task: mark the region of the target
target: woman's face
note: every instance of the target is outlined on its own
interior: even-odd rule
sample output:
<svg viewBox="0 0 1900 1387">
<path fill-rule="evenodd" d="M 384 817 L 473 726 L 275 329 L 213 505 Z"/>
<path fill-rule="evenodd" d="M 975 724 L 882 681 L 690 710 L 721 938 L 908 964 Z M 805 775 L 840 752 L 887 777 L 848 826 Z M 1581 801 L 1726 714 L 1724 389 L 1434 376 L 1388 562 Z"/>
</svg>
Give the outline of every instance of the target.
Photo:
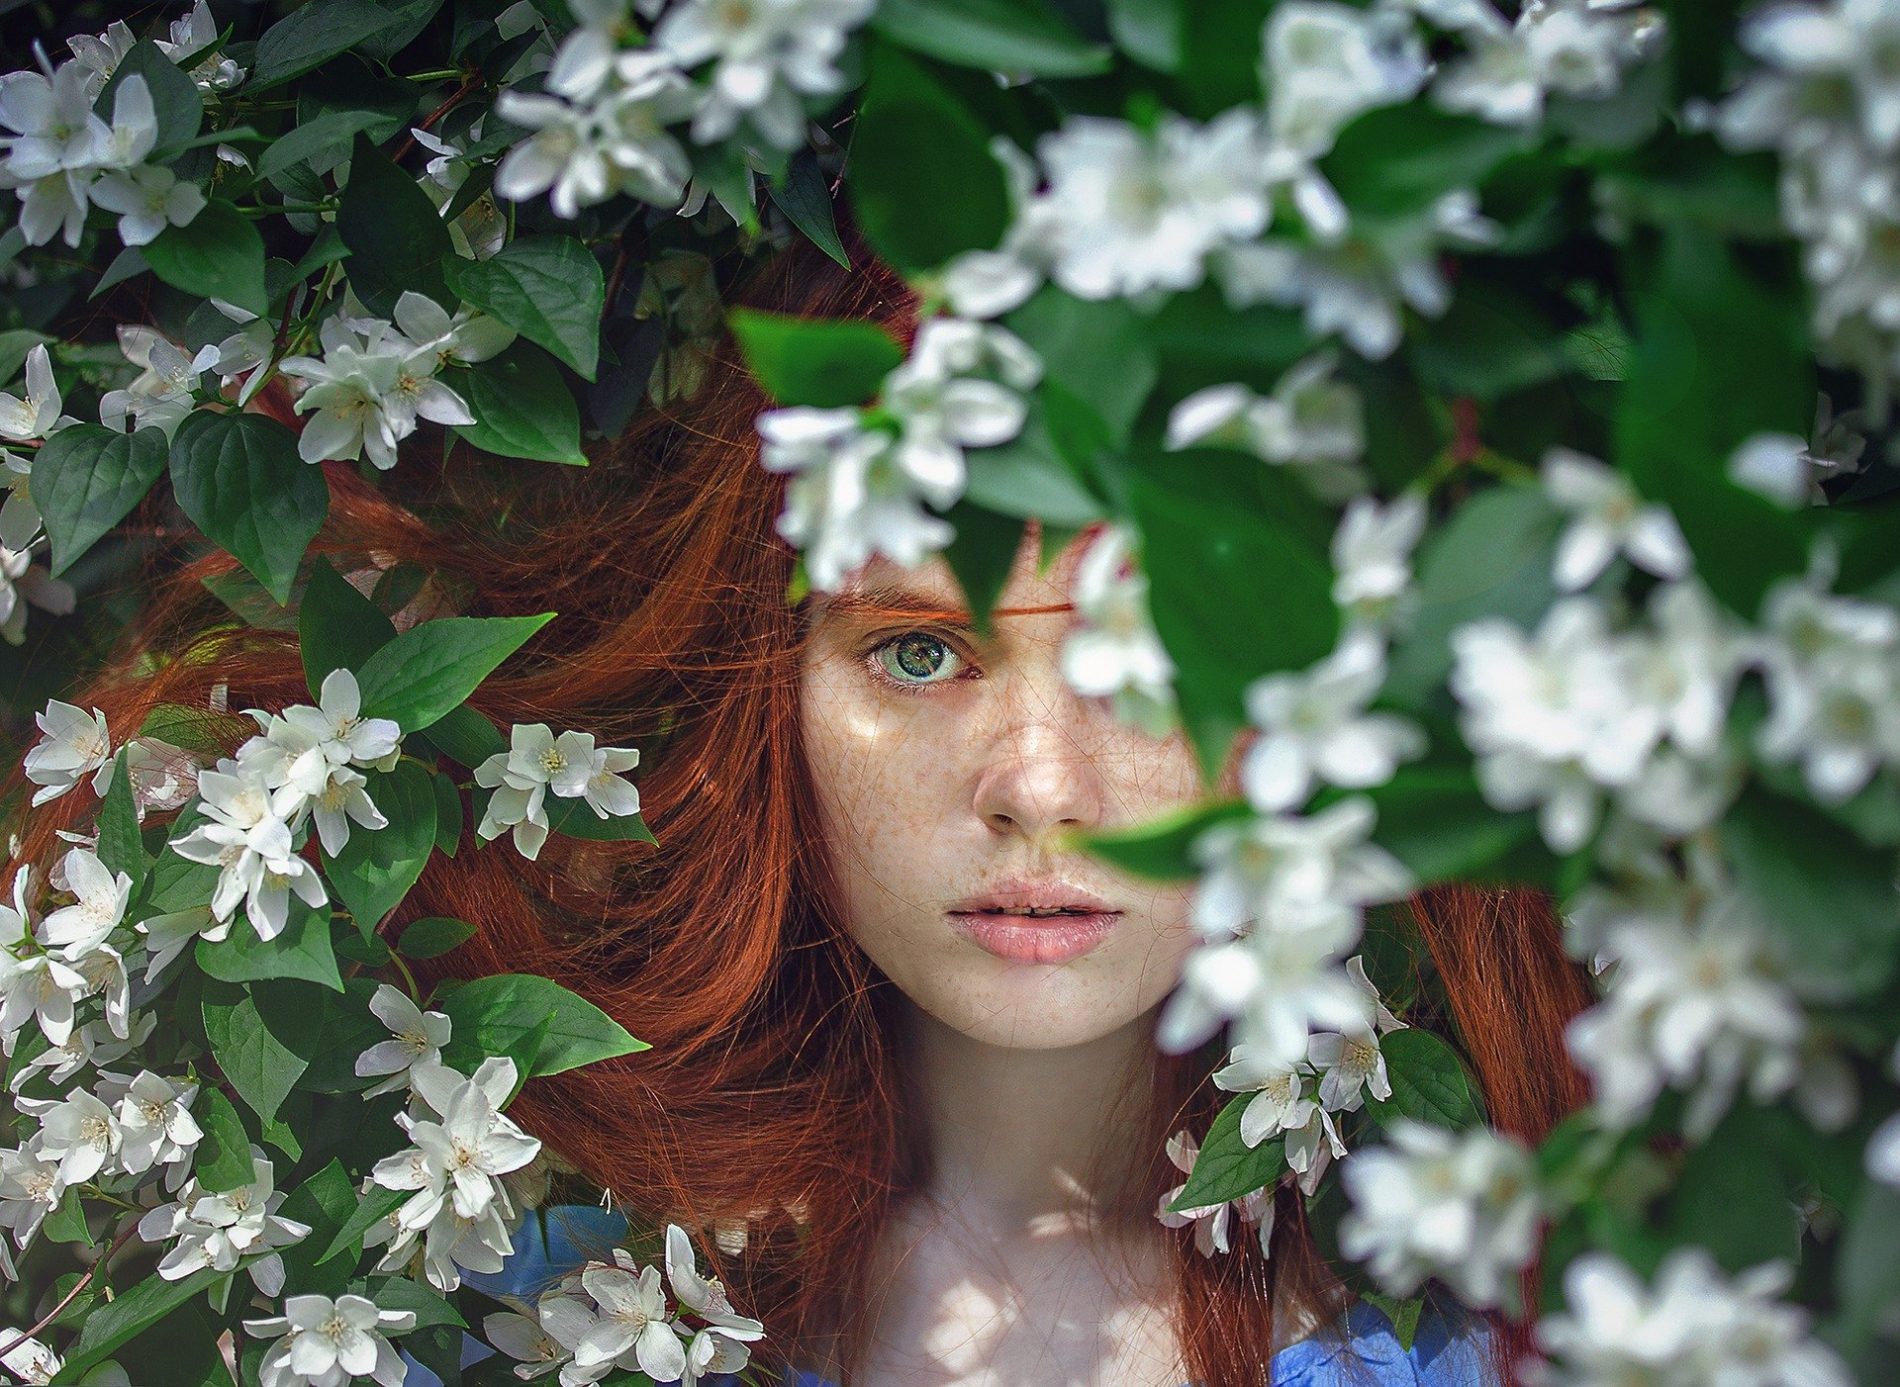
<svg viewBox="0 0 1900 1387">
<path fill-rule="evenodd" d="M 1192 752 L 1179 735 L 1161 742 L 1116 721 L 1106 700 L 1081 697 L 1068 687 L 1059 668 L 1062 643 L 1077 617 L 1069 610 L 998 616 L 980 640 L 967 622 L 914 615 L 962 610 L 960 588 L 942 561 L 911 571 L 878 559 L 832 596 L 817 598 L 801 682 L 802 733 L 848 932 L 915 1005 L 970 1038 L 1008 1047 L 1047 1048 L 1084 1043 L 1127 1025 L 1157 1005 L 1177 982 L 1182 959 L 1194 942 L 1187 923 L 1190 886 L 1147 882 L 1121 875 L 1067 842 L 1068 834 L 1135 825 L 1196 797 L 1200 788 Z M 1003 608 L 1062 606 L 1089 535 L 1076 540 L 1039 576 L 1032 530 L 998 605 Z"/>
</svg>

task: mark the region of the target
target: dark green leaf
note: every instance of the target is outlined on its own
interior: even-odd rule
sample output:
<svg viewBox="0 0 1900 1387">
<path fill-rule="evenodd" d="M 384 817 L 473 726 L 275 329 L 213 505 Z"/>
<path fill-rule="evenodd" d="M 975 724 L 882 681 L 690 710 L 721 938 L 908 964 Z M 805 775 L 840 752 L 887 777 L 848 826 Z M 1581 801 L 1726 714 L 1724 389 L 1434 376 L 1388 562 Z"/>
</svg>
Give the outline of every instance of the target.
<svg viewBox="0 0 1900 1387">
<path fill-rule="evenodd" d="M 1107 11 L 1109 30 L 1117 46 L 1135 60 L 1151 68 L 1168 73 L 1177 71 L 1182 61 L 1184 42 L 1184 17 L 1182 0 L 1108 0 Z"/>
<path fill-rule="evenodd" d="M 412 922 L 403 931 L 396 945 L 398 952 L 411 959 L 432 959 L 448 953 L 475 933 L 475 927 L 462 920 L 445 917 L 425 917 Z"/>
<path fill-rule="evenodd" d="M 469 768 L 477 767 L 490 756 L 509 749 L 508 741 L 485 716 L 466 704 L 452 710 L 422 730 L 430 741 L 444 754 Z"/>
<path fill-rule="evenodd" d="M 147 427 L 128 435 L 91 424 L 74 424 L 50 436 L 32 457 L 30 491 L 41 513 L 51 545 L 51 573 L 58 576 L 129 513 L 165 470 L 166 440 L 159 428 Z"/>
<path fill-rule="evenodd" d="M 214 198 L 185 226 L 169 226 L 141 250 L 147 264 L 160 279 L 190 295 L 207 298 L 215 295 L 261 316 L 269 311 L 264 275 L 265 249 L 259 230 L 227 200 Z"/>
<path fill-rule="evenodd" d="M 301 75 L 357 45 L 413 20 L 409 6 L 391 6 L 380 0 L 325 0 L 318 4 L 307 4 L 295 9 L 267 30 L 257 42 L 254 65 L 244 89 L 252 95 Z"/>
<path fill-rule="evenodd" d="M 342 1292 L 349 1283 L 354 1264 L 340 1259 L 325 1265 L 326 1255 L 338 1233 L 361 1209 L 357 1191 L 339 1159 L 332 1159 L 324 1168 L 291 1193 L 280 1209 L 282 1216 L 310 1225 L 311 1233 L 282 1252 L 287 1274 L 287 1285 L 305 1293 L 315 1292 L 334 1296 Z"/>
<path fill-rule="evenodd" d="M 1481 1124 L 1484 1119 L 1479 1100 L 1461 1061 L 1451 1047 L 1434 1033 L 1418 1028 L 1407 1028 L 1386 1034 L 1380 1042 L 1393 1092 L 1389 1101 L 1366 1095 L 1367 1108 L 1382 1126 L 1398 1116 L 1457 1130 Z"/>
<path fill-rule="evenodd" d="M 868 44 L 870 73 L 845 175 L 857 224 L 882 257 L 899 271 L 934 268 L 961 250 L 995 247 L 1011 215 L 1004 173 L 989 151 L 985 129 L 927 68 L 888 42 Z M 958 189 L 954 199 L 939 196 L 943 188 Z M 932 208 L 929 217 L 916 214 L 922 205 Z"/>
<path fill-rule="evenodd" d="M 1018 437 L 1001 445 L 974 450 L 967 455 L 968 478 L 963 499 L 996 514 L 1040 519 L 1054 525 L 1078 528 L 1103 518 L 1104 508 L 1064 456 L 1052 435 L 1042 392 L 1030 397 L 1028 415 Z M 1086 411 L 1088 407 L 1076 401 L 1075 408 Z M 1047 387 L 1051 395 L 1062 388 Z"/>
<path fill-rule="evenodd" d="M 90 1247 L 94 1242 L 87 1211 L 80 1188 L 74 1187 L 66 1190 L 53 1210 L 47 1214 L 42 1224 L 42 1231 L 48 1241 Z"/>
<path fill-rule="evenodd" d="M 1193 857 L 1192 844 L 1206 829 L 1218 823 L 1247 817 L 1251 812 L 1246 804 L 1234 800 L 1207 805 L 1194 805 L 1170 813 L 1132 830 L 1084 835 L 1078 845 L 1131 875 L 1158 880 L 1183 880 L 1198 877 L 1203 870 Z"/>
<path fill-rule="evenodd" d="M 842 268 L 850 268 L 850 262 L 838 235 L 830 190 L 813 154 L 808 150 L 801 150 L 790 159 L 784 177 L 770 185 L 768 191 L 773 202 L 794 226 Z"/>
<path fill-rule="evenodd" d="M 234 1273 L 206 1268 L 178 1280 L 167 1280 L 154 1275 L 135 1281 L 110 1301 L 95 1306 L 53 1381 L 59 1384 L 77 1384 L 93 1368 L 113 1355 L 118 1348 Z"/>
<path fill-rule="evenodd" d="M 550 798 L 547 802 L 550 831 L 581 840 L 613 842 L 636 841 L 652 843 L 656 841 L 640 815 L 599 817 L 581 798 Z"/>
<path fill-rule="evenodd" d="M 255 1178 L 248 1134 L 236 1109 L 220 1090 L 208 1084 L 203 1084 L 190 1110 L 205 1136 L 194 1153 L 192 1172 L 201 1188 L 215 1192 L 233 1189 L 250 1183 Z"/>
<path fill-rule="evenodd" d="M 409 1198 L 415 1191 L 389 1189 L 374 1185 L 361 1199 L 360 1203 L 317 1258 L 318 1266 L 346 1253 L 359 1252 L 362 1235 L 386 1217 Z"/>
<path fill-rule="evenodd" d="M 751 372 L 779 405 L 837 407 L 860 403 L 878 395 L 884 376 L 903 361 L 903 350 L 896 341 L 876 323 L 853 319 L 818 320 L 748 309 L 734 309 L 728 319 Z"/>
<path fill-rule="evenodd" d="M 1407 216 L 1422 213 L 1448 191 L 1474 187 L 1510 155 L 1530 145 L 1530 135 L 1516 128 L 1409 103 L 1372 109 L 1348 124 L 1319 166 L 1356 216 L 1372 218 Z"/>
<path fill-rule="evenodd" d="M 437 805 L 435 847 L 446 856 L 452 858 L 456 855 L 464 825 L 464 811 L 460 790 L 449 776 L 431 772 L 431 785 Z"/>
<path fill-rule="evenodd" d="M 393 316 L 396 303 L 404 291 L 414 290 L 446 307 L 452 306 L 442 262 L 453 253 L 450 235 L 437 210 L 419 184 L 360 133 L 356 136 L 346 185 L 336 219 L 336 228 L 350 251 L 349 280 L 363 303 L 378 315 Z"/>
<path fill-rule="evenodd" d="M 1108 70 L 1112 56 L 1104 46 L 1089 42 L 1038 0 L 882 0 L 872 22 L 874 30 L 896 43 L 947 62 L 989 71 L 1056 77 L 1089 76 Z"/>
<path fill-rule="evenodd" d="M 435 845 L 436 807 L 430 773 L 414 761 L 403 760 L 388 772 L 368 770 L 366 792 L 388 822 L 385 828 L 373 831 L 355 827 L 338 855 L 325 855 L 327 879 L 353 916 L 360 931 L 368 935 L 404 897 L 420 875 Z"/>
<path fill-rule="evenodd" d="M 1369 792 L 1378 810 L 1375 838 L 1407 867 L 1421 886 L 1443 881 L 1468 880 L 1479 877 L 1534 835 L 1534 818 L 1528 814 L 1502 814 L 1485 803 L 1469 768 L 1402 767 L 1390 782 Z"/>
<path fill-rule="evenodd" d="M 127 768 L 127 751 L 122 748 L 115 757 L 111 783 L 102 803 L 98 823 L 97 856 L 109 872 L 127 874 L 132 884 L 132 899 L 137 899 L 144 882 L 147 865 L 136 815 L 132 778 Z"/>
<path fill-rule="evenodd" d="M 280 605 L 288 604 L 302 556 L 327 516 L 330 495 L 321 469 L 300 460 L 295 436 L 281 424 L 260 414 L 196 412 L 186 418 L 174 433 L 169 456 L 174 493 L 182 510 L 208 537 L 234 555 Z"/>
<path fill-rule="evenodd" d="M 322 1026 L 323 1010 L 310 1004 L 311 990 L 299 983 L 259 983 L 248 988 L 213 980 L 204 987 L 203 1017 L 214 1058 L 225 1077 L 264 1122 L 272 1119 L 307 1067 Z"/>
<path fill-rule="evenodd" d="M 495 618 L 450 617 L 423 623 L 404 632 L 370 656 L 359 672 L 363 717 L 391 718 L 407 732 L 424 729 L 456 708 L 491 672 L 555 615 L 551 612 L 527 617 Z"/>
<path fill-rule="evenodd" d="M 313 698 L 318 697 L 324 677 L 338 668 L 358 671 L 376 651 L 396 636 L 395 626 L 371 600 L 336 573 L 327 559 L 319 554 L 312 563 L 308 584 L 298 611 L 298 630 L 307 685 Z"/>
<path fill-rule="evenodd" d="M 447 262 L 451 286 L 460 297 L 554 354 L 588 381 L 595 380 L 605 288 L 600 264 L 577 239 L 562 234 L 519 237 L 485 260 L 453 259 Z"/>
<path fill-rule="evenodd" d="M 1026 528 L 1023 519 L 998 514 L 963 500 L 950 509 L 947 516 L 954 528 L 954 536 L 944 555 L 960 586 L 976 633 L 984 636 L 991 630 L 991 611 L 1007 583 Z"/>
<path fill-rule="evenodd" d="M 309 163 L 320 172 L 334 166 L 352 146 L 356 134 L 382 124 L 385 118 L 379 110 L 328 110 L 301 123 L 269 144 L 257 161 L 257 177 L 270 180 L 299 163 Z"/>
<path fill-rule="evenodd" d="M 589 460 L 581 450 L 579 411 L 574 396 L 551 357 L 528 342 L 517 342 L 505 351 L 473 367 L 448 371 L 443 376 L 466 400 L 476 423 L 454 426 L 454 433 L 479 449 L 501 456 L 585 466 Z"/>
<path fill-rule="evenodd" d="M 344 990 L 334 951 L 330 907 L 309 907 L 293 897 L 284 931 L 268 941 L 259 938 L 247 915 L 234 918 L 228 937 L 220 943 L 202 939 L 194 946 L 197 965 L 211 977 L 233 983 L 292 978 L 316 983 L 340 993 Z"/>
<path fill-rule="evenodd" d="M 1241 1092 L 1226 1103 L 1201 1144 L 1193 1169 L 1182 1191 L 1168 1206 L 1173 1211 L 1210 1206 L 1243 1197 L 1272 1185 L 1286 1168 L 1283 1137 L 1273 1137 L 1252 1148 L 1245 1145 L 1239 1132 L 1242 1112 L 1257 1094 Z"/>
<path fill-rule="evenodd" d="M 202 119 L 203 102 L 195 82 L 158 48 L 152 39 L 140 39 L 124 54 L 95 102 L 95 109 L 110 122 L 120 86 L 134 73 L 144 78 L 152 100 L 156 129 L 155 144 L 146 162 L 164 165 L 196 136 Z"/>
<path fill-rule="evenodd" d="M 466 1322 L 451 1304 L 431 1288 L 407 1277 L 388 1277 L 371 1282 L 366 1294 L 381 1308 L 415 1313 L 417 1328 L 439 1325 L 464 1327 Z"/>
<path fill-rule="evenodd" d="M 436 1003 L 436 1008 L 449 1016 L 453 1025 L 451 1049 L 477 1063 L 480 1055 L 509 1051 L 522 1037 L 545 1023 L 549 1027 L 530 1066 L 524 1066 L 523 1078 L 552 1074 L 590 1063 L 651 1048 L 594 1005 L 548 978 L 522 974 L 504 974 L 470 980 Z"/>
<path fill-rule="evenodd" d="M 1007 316 L 1006 325 L 1034 349 L 1043 362 L 1045 380 L 1060 386 L 1093 410 L 1108 427 L 1112 444 L 1124 444 L 1158 376 L 1157 358 L 1145 322 L 1126 302 L 1082 300 L 1050 285 Z M 1053 414 L 1049 422 L 1061 441 L 1061 419 Z"/>
</svg>

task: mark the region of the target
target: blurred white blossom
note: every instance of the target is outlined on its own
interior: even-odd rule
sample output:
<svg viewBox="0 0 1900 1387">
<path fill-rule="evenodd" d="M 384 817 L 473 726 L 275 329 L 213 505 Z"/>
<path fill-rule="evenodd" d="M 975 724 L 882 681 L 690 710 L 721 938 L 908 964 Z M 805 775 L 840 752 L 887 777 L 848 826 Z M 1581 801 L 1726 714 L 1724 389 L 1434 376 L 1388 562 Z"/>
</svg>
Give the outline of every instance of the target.
<svg viewBox="0 0 1900 1387">
<path fill-rule="evenodd" d="M 1132 538 L 1126 527 L 1109 523 L 1091 539 L 1075 572 L 1070 593 L 1080 619 L 1064 640 L 1059 659 L 1067 684 L 1086 697 L 1111 697 L 1117 716 L 1156 737 L 1165 736 L 1175 722 L 1174 666 L 1154 628 L 1148 609 L 1147 580 L 1130 554 Z"/>
</svg>

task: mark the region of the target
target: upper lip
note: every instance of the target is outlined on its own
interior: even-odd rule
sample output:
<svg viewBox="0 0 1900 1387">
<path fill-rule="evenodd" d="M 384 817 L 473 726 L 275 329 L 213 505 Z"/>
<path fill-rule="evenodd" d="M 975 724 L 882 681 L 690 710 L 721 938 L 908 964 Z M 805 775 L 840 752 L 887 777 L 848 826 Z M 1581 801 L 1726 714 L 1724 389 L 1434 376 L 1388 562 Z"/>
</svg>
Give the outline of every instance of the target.
<svg viewBox="0 0 1900 1387">
<path fill-rule="evenodd" d="M 1003 882 L 989 889 L 954 902 L 948 909 L 948 913 L 959 914 L 1036 909 L 1073 911 L 1077 913 L 1106 914 L 1122 913 L 1095 894 L 1064 882 L 1018 879 Z"/>
</svg>

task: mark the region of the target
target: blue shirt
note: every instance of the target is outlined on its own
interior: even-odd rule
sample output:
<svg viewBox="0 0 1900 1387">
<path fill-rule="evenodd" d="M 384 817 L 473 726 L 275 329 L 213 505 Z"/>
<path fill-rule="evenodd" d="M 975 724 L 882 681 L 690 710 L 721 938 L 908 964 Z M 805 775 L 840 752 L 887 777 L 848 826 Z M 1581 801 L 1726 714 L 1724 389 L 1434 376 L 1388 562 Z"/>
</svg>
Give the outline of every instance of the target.
<svg viewBox="0 0 1900 1387">
<path fill-rule="evenodd" d="M 1355 1302 L 1344 1317 L 1343 1333 L 1328 1333 L 1291 1343 L 1272 1357 L 1272 1387 L 1496 1387 L 1498 1379 L 1491 1365 L 1490 1332 L 1481 1320 L 1426 1310 L 1409 1349 L 1401 1346 L 1386 1315 L 1366 1302 Z M 464 1283 L 487 1294 L 533 1301 L 557 1279 L 592 1258 L 600 1258 L 627 1233 L 627 1222 L 619 1213 L 593 1206 L 561 1205 L 541 1212 L 529 1211 L 515 1237 L 514 1250 L 499 1273 L 464 1273 Z M 408 1369 L 404 1387 L 441 1387 L 440 1378 L 403 1353 Z M 783 1387 L 837 1387 L 829 1379 L 809 1371 L 790 1370 L 783 1379 Z M 463 1367 L 492 1356 L 493 1350 L 470 1335 L 464 1342 Z M 712 1374 L 702 1380 L 706 1387 L 741 1387 L 735 1374 Z"/>
</svg>

